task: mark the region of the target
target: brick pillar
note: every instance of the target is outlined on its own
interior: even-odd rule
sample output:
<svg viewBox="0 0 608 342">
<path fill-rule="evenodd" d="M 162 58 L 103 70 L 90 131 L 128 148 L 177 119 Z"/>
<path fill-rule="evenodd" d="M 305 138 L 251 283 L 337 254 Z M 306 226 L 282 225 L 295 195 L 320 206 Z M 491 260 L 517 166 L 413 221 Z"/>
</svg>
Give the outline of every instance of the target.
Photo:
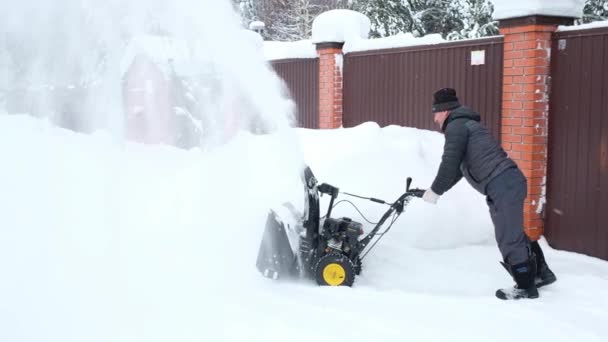
<svg viewBox="0 0 608 342">
<path fill-rule="evenodd" d="M 526 233 L 531 239 L 536 240 L 543 234 L 543 220 L 542 211 L 544 203 L 544 189 L 547 167 L 547 136 L 549 115 L 550 72 L 551 42 L 552 36 L 558 25 L 571 25 L 574 19 L 542 16 L 531 16 L 527 17 L 500 20 L 500 32 L 504 37 L 504 57 L 503 92 L 501 131 L 502 145 L 523 171 L 528 181 L 528 194 L 524 209 L 524 226 Z"/>
<path fill-rule="evenodd" d="M 343 43 L 318 43 L 316 47 L 319 57 L 319 128 L 324 129 L 338 128 L 342 126 L 343 90 L 342 65 L 343 58 L 342 49 Z"/>
</svg>

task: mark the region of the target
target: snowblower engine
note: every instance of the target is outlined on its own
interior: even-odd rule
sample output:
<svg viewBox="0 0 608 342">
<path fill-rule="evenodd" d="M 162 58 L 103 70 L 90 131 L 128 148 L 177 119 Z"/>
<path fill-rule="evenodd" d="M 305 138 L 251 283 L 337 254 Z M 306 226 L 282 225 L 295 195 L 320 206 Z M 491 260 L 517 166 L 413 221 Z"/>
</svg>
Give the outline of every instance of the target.
<svg viewBox="0 0 608 342">
<path fill-rule="evenodd" d="M 343 194 L 353 196 L 390 206 L 368 235 L 364 236 L 363 225 L 347 217 L 331 218 L 334 201 L 340 192 L 338 188 L 325 183 L 319 184 L 308 166 L 304 171 L 302 179 L 305 186 L 306 198 L 306 207 L 302 217 L 294 217 L 288 220 L 282 219 L 274 209 L 269 213 L 256 264 L 257 268 L 264 276 L 274 279 L 288 277 L 303 277 L 314 278 L 319 285 L 342 286 L 351 286 L 355 278 L 361 271 L 362 260 L 389 229 L 413 197 L 422 197 L 424 190 L 418 189 L 410 189 L 411 178 L 407 179 L 406 191 L 392 204 L 379 199 L 369 198 L 345 193 Z M 319 194 L 328 194 L 330 198 L 327 214 L 321 220 L 319 206 Z M 384 224 L 390 217 L 391 219 L 388 226 L 370 247 L 366 249 Z M 293 246 L 298 246 L 298 250 L 293 251 Z M 297 222 L 295 226 L 287 222 Z M 293 241 L 294 235 L 298 241 Z"/>
<path fill-rule="evenodd" d="M 359 240 L 360 236 L 364 233 L 362 224 L 347 217 L 339 218 L 332 218 L 330 217 L 334 204 L 334 200 L 339 193 L 339 189 L 326 183 L 318 185 L 317 190 L 321 193 L 328 194 L 332 196 L 330 200 L 330 206 L 321 230 L 321 242 L 325 242 L 325 246 L 320 246 L 322 250 L 329 254 L 332 250 L 344 253 L 348 255 L 352 253 L 358 254 L 361 250 Z"/>
<path fill-rule="evenodd" d="M 327 241 L 327 245 L 326 252 L 330 252 L 332 250 L 348 253 L 352 251 L 358 251 L 358 239 L 364 232 L 361 223 L 352 221 L 349 217 L 339 218 L 340 219 L 330 218 L 326 219 L 323 225 L 322 234 L 323 240 Z"/>
</svg>

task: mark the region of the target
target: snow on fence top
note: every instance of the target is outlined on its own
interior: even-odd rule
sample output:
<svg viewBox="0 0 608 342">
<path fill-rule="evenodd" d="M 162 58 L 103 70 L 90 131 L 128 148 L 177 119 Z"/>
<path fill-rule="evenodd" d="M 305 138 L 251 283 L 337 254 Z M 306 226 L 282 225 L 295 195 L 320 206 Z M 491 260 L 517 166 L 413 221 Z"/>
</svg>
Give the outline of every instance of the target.
<svg viewBox="0 0 608 342">
<path fill-rule="evenodd" d="M 606 21 L 598 21 L 586 24 L 570 26 L 559 26 L 557 30 L 559 32 L 571 31 L 589 29 L 605 27 L 608 27 L 608 20 L 604 20 Z"/>
<path fill-rule="evenodd" d="M 302 41 L 288 42 L 265 41 L 263 48 L 264 55 L 267 60 L 272 60 L 296 58 L 314 58 L 318 57 L 315 45 L 313 44 L 311 40 L 300 40 Z"/>
<path fill-rule="evenodd" d="M 411 33 L 406 33 L 387 37 L 374 39 L 355 39 L 346 42 L 343 48 L 344 53 L 363 51 L 395 48 L 420 45 L 428 45 L 441 43 L 446 41 L 438 34 L 432 34 L 422 37 L 415 38 Z"/>
<path fill-rule="evenodd" d="M 432 34 L 422 37 L 415 37 L 410 33 L 405 33 L 388 37 L 369 39 L 355 39 L 347 41 L 342 49 L 344 54 L 355 52 L 386 49 L 424 45 L 432 45 L 450 42 L 442 38 L 440 34 Z M 264 41 L 264 54 L 267 60 L 275 60 L 295 58 L 314 58 L 318 57 L 315 44 L 310 40 L 302 40 L 294 42 L 286 42 Z M 493 37 L 481 37 L 483 38 L 467 39 L 466 40 L 478 40 L 489 39 Z M 461 42 L 465 40 L 458 40 Z"/>
<path fill-rule="evenodd" d="M 536 15 L 542 15 L 562 17 L 570 17 L 577 18 L 582 17 L 585 0 L 493 0 L 494 10 L 493 18 L 496 20 Z"/>
<path fill-rule="evenodd" d="M 338 9 L 324 12 L 315 18 L 312 27 L 312 43 L 335 42 L 345 42 L 349 40 L 361 38 L 365 39 L 368 38 L 371 25 L 369 18 L 358 12 L 350 10 Z"/>
<path fill-rule="evenodd" d="M 343 49 L 343 53 L 357 52 L 362 51 L 386 49 L 403 47 L 421 45 L 428 45 L 446 42 L 439 34 L 432 34 L 422 37 L 416 38 L 410 33 L 406 33 L 383 38 L 371 39 L 364 39 L 358 38 L 345 41 Z M 314 58 L 318 57 L 315 44 L 310 40 L 300 40 L 302 41 L 287 42 L 264 41 L 264 54 L 267 60 L 275 60 L 295 58 Z"/>
</svg>

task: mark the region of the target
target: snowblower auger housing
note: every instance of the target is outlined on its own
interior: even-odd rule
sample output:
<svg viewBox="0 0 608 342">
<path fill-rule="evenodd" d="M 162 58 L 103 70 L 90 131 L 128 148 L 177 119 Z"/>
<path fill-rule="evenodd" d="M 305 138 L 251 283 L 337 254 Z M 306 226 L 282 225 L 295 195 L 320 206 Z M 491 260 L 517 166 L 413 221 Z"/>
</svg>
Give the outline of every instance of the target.
<svg viewBox="0 0 608 342">
<path fill-rule="evenodd" d="M 296 213 L 292 205 L 288 204 L 269 212 L 256 264 L 259 271 L 266 277 L 274 279 L 300 277 L 315 279 L 319 285 L 342 286 L 351 286 L 362 268 L 362 259 L 376 243 L 369 245 L 380 229 L 391 216 L 393 217 L 385 232 L 390 228 L 412 197 L 421 197 L 424 191 L 420 189 L 410 189 L 411 178 L 407 179 L 406 191 L 392 204 L 373 198 L 365 198 L 378 203 L 389 205 L 388 209 L 368 235 L 364 235 L 363 225 L 347 217 L 332 218 L 331 214 L 335 200 L 341 191 L 336 187 L 325 183 L 319 184 L 310 168 L 306 167 L 302 175 L 306 195 L 305 212 L 301 214 Z M 330 195 L 329 207 L 326 214 L 322 220 L 319 212 L 320 194 Z"/>
</svg>

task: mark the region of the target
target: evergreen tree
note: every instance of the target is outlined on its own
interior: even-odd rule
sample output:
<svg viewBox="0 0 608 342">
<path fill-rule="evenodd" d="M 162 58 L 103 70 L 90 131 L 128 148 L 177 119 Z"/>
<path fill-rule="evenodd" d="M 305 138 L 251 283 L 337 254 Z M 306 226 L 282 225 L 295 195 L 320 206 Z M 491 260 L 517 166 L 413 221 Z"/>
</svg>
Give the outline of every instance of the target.
<svg viewBox="0 0 608 342">
<path fill-rule="evenodd" d="M 402 33 L 409 32 L 416 36 L 422 36 L 437 33 L 449 39 L 457 39 L 498 34 L 496 23 L 492 21 L 491 16 L 494 7 L 487 0 L 370 0 L 353 0 L 352 9 L 359 11 L 368 16 L 372 24 L 371 37 L 382 37 Z"/>
<path fill-rule="evenodd" d="M 243 26 L 248 27 L 249 23 L 256 20 L 257 15 L 256 6 L 256 0 L 234 0 L 233 4 L 234 4 L 236 9 L 240 15 L 242 20 Z"/>
<path fill-rule="evenodd" d="M 370 19 L 371 23 L 371 29 L 370 36 L 374 38 L 390 36 L 400 33 L 411 32 L 417 36 L 424 35 L 424 31 L 419 22 L 415 19 L 410 7 L 406 3 L 401 0 L 356 0 L 352 2 L 352 9 L 362 13 Z"/>
<path fill-rule="evenodd" d="M 433 34 L 438 33 L 445 37 L 450 32 L 461 29 L 463 25 L 459 13 L 459 7 L 453 5 L 454 1 L 450 0 L 407 0 L 407 3 L 412 12 L 415 13 L 415 18 L 420 22 L 420 26 L 423 28 L 424 34 Z"/>
<path fill-rule="evenodd" d="M 582 22 L 587 23 L 598 21 L 608 20 L 608 0 L 587 0 L 583 11 L 583 15 Z"/>
<path fill-rule="evenodd" d="M 348 8 L 362 13 L 370 19 L 371 23 L 370 37 L 374 38 L 390 36 L 400 33 L 411 33 L 415 36 L 422 36 L 439 32 L 444 38 L 453 39 L 474 38 L 498 34 L 497 24 L 491 18 L 493 7 L 489 0 L 232 0 L 235 1 L 243 19 L 244 26 L 255 20 L 264 22 L 267 30 L 262 34 L 266 39 L 282 41 L 291 40 L 308 39 L 311 34 L 312 23 L 317 15 L 327 10 L 338 8 Z"/>
<path fill-rule="evenodd" d="M 456 9 L 458 13 L 457 15 L 462 25 L 462 27 L 447 34 L 446 38 L 450 40 L 454 40 L 472 38 L 477 38 L 487 36 L 491 36 L 499 34 L 497 22 L 492 20 L 493 6 L 488 0 L 459 0 L 454 2 L 452 6 Z"/>
<path fill-rule="evenodd" d="M 240 13 L 242 18 L 244 27 L 248 27 L 249 23 L 256 21 L 264 22 L 265 26 L 265 30 L 262 34 L 265 39 L 277 41 L 291 41 L 305 39 L 309 39 L 311 35 L 312 25 L 315 17 L 319 14 L 330 9 L 341 8 L 349 8 L 348 0 L 233 0 L 236 7 Z"/>
</svg>

